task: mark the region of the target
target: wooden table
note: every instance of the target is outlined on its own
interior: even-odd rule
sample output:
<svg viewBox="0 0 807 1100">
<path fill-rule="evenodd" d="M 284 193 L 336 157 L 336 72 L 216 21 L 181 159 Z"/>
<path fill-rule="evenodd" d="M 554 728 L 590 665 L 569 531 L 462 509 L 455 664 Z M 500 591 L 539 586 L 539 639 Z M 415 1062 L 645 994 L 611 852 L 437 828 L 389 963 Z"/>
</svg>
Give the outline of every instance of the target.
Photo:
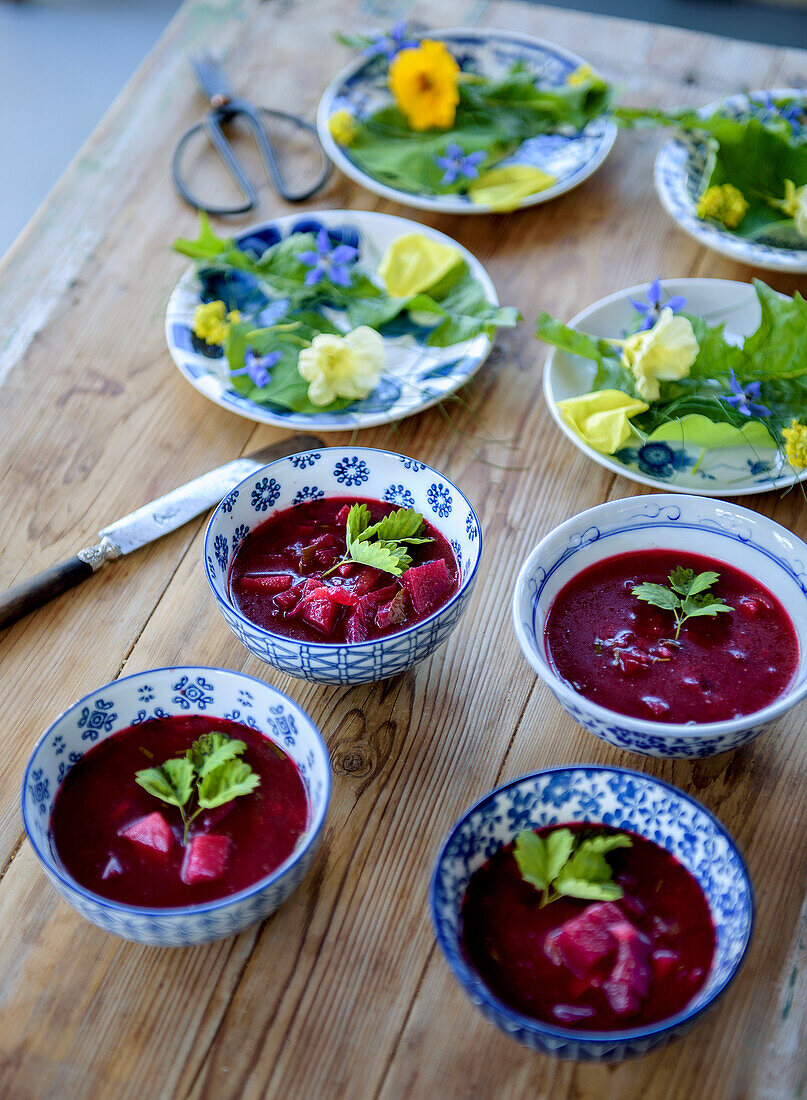
<svg viewBox="0 0 807 1100">
<path fill-rule="evenodd" d="M 324 688 L 276 674 L 247 655 L 215 611 L 202 575 L 202 519 L 119 563 L 0 636 L 4 713 L 0 789 L 0 1096 L 20 1098 L 114 1097 L 453 1098 L 787 1098 L 805 1096 L 805 930 L 807 745 L 801 707 L 748 748 L 708 760 L 659 762 L 615 751 L 588 735 L 566 716 L 523 660 L 512 633 L 508 604 L 515 571 L 531 547 L 555 524 L 584 508 L 642 490 L 581 457 L 552 425 L 541 396 L 542 350 L 530 334 L 540 307 L 564 317 L 619 287 L 661 276 L 701 275 L 748 279 L 750 270 L 702 249 L 670 223 L 654 196 L 651 168 L 659 135 L 623 134 L 605 166 L 581 188 L 551 203 L 510 216 L 421 218 L 458 239 L 486 264 L 503 302 L 519 306 L 526 321 L 503 337 L 469 393 L 469 407 L 450 406 L 458 430 L 511 441 L 514 449 L 474 443 L 485 463 L 454 437 L 437 411 L 361 434 L 360 443 L 392 447 L 443 469 L 464 488 L 480 513 L 487 539 L 480 581 L 467 617 L 445 647 L 416 670 L 391 681 L 348 689 Z M 533 33 L 578 51 L 637 103 L 702 103 L 738 89 L 807 85 L 807 54 L 505 0 L 441 0 L 441 4 L 338 0 L 189 0 L 0 267 L 0 495 L 5 533 L 0 578 L 3 587 L 92 543 L 97 528 L 196 474 L 282 435 L 220 411 L 186 384 L 169 360 L 161 327 L 166 299 L 186 261 L 167 250 L 173 236 L 193 231 L 193 216 L 174 195 L 167 174 L 171 147 L 202 110 L 183 54 L 203 45 L 220 52 L 254 99 L 312 114 L 328 76 L 348 59 L 333 31 L 389 25 L 403 15 L 451 26 L 478 22 Z M 427 887 L 438 845 L 459 814 L 492 786 L 534 768 L 582 760 L 644 769 L 694 794 L 732 829 L 748 861 L 760 904 L 756 935 L 742 973 L 720 1006 L 685 1039 L 643 1059 L 611 1068 L 554 1062 L 517 1046 L 485 1021 L 464 997 L 436 948 L 427 909 Z M 323 731 L 333 759 L 334 790 L 321 853 L 303 886 L 273 918 L 233 939 L 183 951 L 144 948 L 107 936 L 78 917 L 50 888 L 22 834 L 17 790 L 32 744 L 62 708 L 121 673 L 185 661 L 219 665 L 266 677 L 301 703 Z M 381 201 L 336 174 L 314 206 L 410 212 Z M 745 501 L 807 537 L 804 499 L 795 491 Z M 767 279 L 782 291 L 805 290 L 805 280 L 773 275 Z M 266 190 L 260 216 L 287 212 Z"/>
</svg>

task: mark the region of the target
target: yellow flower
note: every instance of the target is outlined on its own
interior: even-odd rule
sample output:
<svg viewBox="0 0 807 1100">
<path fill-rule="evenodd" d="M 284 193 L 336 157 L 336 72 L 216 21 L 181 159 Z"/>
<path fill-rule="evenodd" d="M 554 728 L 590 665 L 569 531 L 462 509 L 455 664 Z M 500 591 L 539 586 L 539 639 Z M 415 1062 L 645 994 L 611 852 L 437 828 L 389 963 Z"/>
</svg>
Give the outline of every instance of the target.
<svg viewBox="0 0 807 1100">
<path fill-rule="evenodd" d="M 644 402 L 633 398 L 621 391 L 608 389 L 590 393 L 558 402 L 558 408 L 563 419 L 584 442 L 601 454 L 612 454 L 621 448 L 633 433 L 628 418 L 648 410 L 649 406 Z"/>
<path fill-rule="evenodd" d="M 418 47 L 400 50 L 389 66 L 388 83 L 397 104 L 414 130 L 447 129 L 453 125 L 459 98 L 458 86 L 459 66 L 443 43 L 426 39 Z"/>
<path fill-rule="evenodd" d="M 785 456 L 793 468 L 802 468 L 807 467 L 807 427 L 794 418 L 789 428 L 782 429 L 785 442 Z"/>
<path fill-rule="evenodd" d="M 807 186 L 796 187 L 792 180 L 785 180 L 785 196 L 779 205 L 785 214 L 793 218 L 797 232 L 803 237 L 807 237 Z"/>
<path fill-rule="evenodd" d="M 383 281 L 389 294 L 395 297 L 406 297 L 427 290 L 439 281 L 462 260 L 462 254 L 458 249 L 420 233 L 407 233 L 396 238 L 387 246 L 378 268 L 378 274 Z"/>
<path fill-rule="evenodd" d="M 709 218 L 720 222 L 728 228 L 734 228 L 740 224 L 746 214 L 749 205 L 740 190 L 731 184 L 708 187 L 697 203 L 696 211 L 698 218 L 703 219 Z"/>
<path fill-rule="evenodd" d="M 328 118 L 328 127 L 331 135 L 336 143 L 343 146 L 350 146 L 357 136 L 359 127 L 354 115 L 348 109 L 339 109 Z"/>
<path fill-rule="evenodd" d="M 585 63 L 579 66 L 566 77 L 566 84 L 573 86 L 579 85 L 587 81 L 598 79 L 598 75 L 589 64 Z"/>
<path fill-rule="evenodd" d="M 659 381 L 677 380 L 688 376 L 698 353 L 698 343 L 691 324 L 686 318 L 675 316 L 669 307 L 664 307 L 653 327 L 649 330 L 638 332 L 623 341 L 611 341 L 622 345 L 622 362 L 633 374 L 640 397 L 648 401 L 658 400 L 660 394 Z"/>
<path fill-rule="evenodd" d="M 472 202 L 489 205 L 493 211 L 506 212 L 517 209 L 524 198 L 550 187 L 556 183 L 556 178 L 537 168 L 522 164 L 495 167 L 484 172 L 468 186 L 468 194 Z"/>
<path fill-rule="evenodd" d="M 328 405 L 339 397 L 356 400 L 366 398 L 378 384 L 385 357 L 383 337 L 369 326 L 360 326 L 342 337 L 329 334 L 318 334 L 309 347 L 300 351 L 297 364 L 299 375 L 309 383 L 308 396 L 312 403 L 319 406 Z"/>
<path fill-rule="evenodd" d="M 217 300 L 198 305 L 195 310 L 192 329 L 194 334 L 210 345 L 222 345 L 232 324 L 240 321 L 240 313 L 237 309 L 226 313 L 226 307 L 224 301 Z"/>
</svg>

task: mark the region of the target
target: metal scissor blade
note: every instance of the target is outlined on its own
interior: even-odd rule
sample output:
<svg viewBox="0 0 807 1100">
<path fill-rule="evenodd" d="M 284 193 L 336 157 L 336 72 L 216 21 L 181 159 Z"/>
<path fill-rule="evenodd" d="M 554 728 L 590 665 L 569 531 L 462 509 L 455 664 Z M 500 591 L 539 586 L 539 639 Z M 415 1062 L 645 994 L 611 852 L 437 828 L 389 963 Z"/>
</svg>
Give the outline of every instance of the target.
<svg viewBox="0 0 807 1100">
<path fill-rule="evenodd" d="M 208 52 L 190 54 L 189 60 L 201 90 L 212 103 L 215 97 L 228 100 L 233 99 L 235 94 L 222 68 Z M 220 102 L 212 106 L 221 106 Z"/>
</svg>

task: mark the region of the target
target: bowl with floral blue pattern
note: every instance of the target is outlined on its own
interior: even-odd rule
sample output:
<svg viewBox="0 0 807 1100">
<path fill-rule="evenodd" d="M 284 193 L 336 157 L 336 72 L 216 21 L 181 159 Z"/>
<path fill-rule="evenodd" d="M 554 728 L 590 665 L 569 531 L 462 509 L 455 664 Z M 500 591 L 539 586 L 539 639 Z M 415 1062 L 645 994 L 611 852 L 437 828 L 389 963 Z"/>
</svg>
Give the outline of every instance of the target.
<svg viewBox="0 0 807 1100">
<path fill-rule="evenodd" d="M 431 329 L 402 317 L 382 327 L 385 363 L 378 385 L 367 397 L 335 410 L 300 413 L 276 402 L 254 400 L 235 389 L 221 344 L 209 344 L 194 334 L 194 315 L 198 306 L 218 300 L 248 316 L 264 310 L 264 324 L 273 324 L 272 311 L 288 304 L 266 296 L 253 276 L 236 272 L 225 277 L 217 270 L 197 272 L 195 265 L 187 269 L 170 296 L 164 326 L 169 352 L 180 373 L 199 392 L 224 410 L 251 420 L 285 428 L 319 432 L 354 430 L 397 421 L 432 407 L 466 384 L 487 359 L 494 342 L 484 331 L 442 348 L 427 343 Z M 324 228 L 332 245 L 355 248 L 360 265 L 374 271 L 391 242 L 407 233 L 420 233 L 439 243 L 458 250 L 491 306 L 498 307 L 498 296 L 489 275 L 478 259 L 454 240 L 435 229 L 402 217 L 376 212 L 330 210 L 305 215 L 288 215 L 244 229 L 233 238 L 239 248 L 258 255 L 296 234 L 319 234 Z M 350 328 L 344 309 L 329 309 L 328 317 L 339 331 Z"/>
<path fill-rule="evenodd" d="M 341 70 L 325 89 L 318 108 L 317 123 L 321 143 L 336 166 L 347 176 L 376 194 L 407 206 L 444 213 L 479 214 L 497 209 L 488 203 L 474 203 L 467 193 L 430 194 L 404 190 L 390 185 L 364 171 L 350 155 L 350 148 L 337 143 L 330 132 L 329 120 L 336 112 L 345 111 L 362 119 L 367 117 L 390 102 L 386 65 L 380 65 L 380 54 L 369 49 Z M 560 85 L 587 63 L 572 51 L 551 42 L 509 30 L 477 27 L 465 27 L 430 31 L 427 37 L 444 43 L 463 70 L 499 80 L 516 64 L 525 66 L 542 88 Z M 580 131 L 563 130 L 540 134 L 525 141 L 496 167 L 523 165 L 542 171 L 556 180 L 553 184 L 518 201 L 518 208 L 544 203 L 580 185 L 599 168 L 612 149 L 618 130 L 614 120 L 603 115 L 593 119 Z"/>
<path fill-rule="evenodd" d="M 204 556 L 206 575 L 218 608 L 232 631 L 249 651 L 282 672 L 314 682 L 330 684 L 354 684 L 384 679 L 404 672 L 427 657 L 448 638 L 465 612 L 476 580 L 482 547 L 481 528 L 475 511 L 461 490 L 442 474 L 416 459 L 386 451 L 359 447 L 339 447 L 304 452 L 274 461 L 243 481 L 220 503 L 210 520 L 205 537 Z M 398 632 L 364 642 L 340 643 L 302 641 L 270 632 L 249 620 L 233 605 L 228 592 L 228 575 L 233 556 L 250 531 L 276 512 L 310 501 L 331 497 L 379 500 L 400 508 L 414 508 L 442 533 L 451 546 L 459 568 L 460 588 L 430 616 Z"/>
<path fill-rule="evenodd" d="M 788 530 L 761 514 L 725 501 L 683 495 L 659 494 L 610 501 L 576 515 L 547 534 L 526 559 L 516 580 L 512 604 L 514 631 L 526 659 L 570 715 L 592 734 L 616 747 L 652 757 L 697 758 L 732 750 L 753 740 L 771 724 L 807 697 L 807 545 Z M 797 671 L 788 689 L 765 708 L 721 722 L 678 724 L 647 720 L 611 711 L 580 694 L 560 676 L 547 656 L 544 634 L 547 615 L 558 592 L 576 575 L 592 564 L 620 553 L 659 549 L 696 553 L 721 561 L 760 581 L 786 608 L 795 629 L 799 651 Z"/>
<path fill-rule="evenodd" d="M 606 469 L 641 484 L 706 496 L 741 496 L 777 489 L 784 489 L 807 479 L 807 468 L 794 468 L 784 451 L 771 443 L 718 441 L 708 446 L 685 436 L 673 419 L 668 428 L 645 440 L 635 434 L 613 454 L 603 454 L 584 441 L 565 420 L 558 406 L 562 401 L 589 393 L 595 385 L 596 367 L 593 362 L 553 346 L 547 358 L 543 378 L 544 397 L 556 425 L 581 452 Z M 701 318 L 710 326 L 724 325 L 726 343 L 737 345 L 759 329 L 762 318 L 761 303 L 752 284 L 737 281 L 706 278 L 659 279 L 649 284 L 641 284 L 610 294 L 580 311 L 568 323 L 567 327 L 600 339 L 619 338 L 636 323 L 637 305 L 646 305 L 651 322 L 669 301 L 679 311 Z M 723 399 L 732 402 L 737 398 L 729 393 Z M 710 400 L 717 408 L 720 404 L 713 396 Z"/>
<path fill-rule="evenodd" d="M 700 219 L 697 215 L 698 201 L 713 167 L 709 143 L 691 134 L 682 133 L 667 140 L 657 153 L 654 169 L 655 188 L 664 208 L 681 229 L 703 246 L 759 269 L 797 273 L 807 273 L 807 240 L 792 227 L 775 226 L 753 238 L 745 237 L 713 221 Z M 706 119 L 719 108 L 730 117 L 746 116 L 750 109 L 774 110 L 773 101 L 794 100 L 807 105 L 807 89 L 774 89 L 741 93 L 703 107 L 697 112 Z M 798 127 L 804 135 L 803 123 Z"/>
<path fill-rule="evenodd" d="M 281 692 L 262 681 L 234 671 L 200 666 L 185 666 L 149 670 L 121 678 L 88 694 L 65 711 L 40 738 L 26 766 L 21 792 L 21 811 L 26 834 L 45 872 L 57 891 L 80 915 L 107 932 L 139 943 L 169 947 L 189 946 L 233 935 L 273 913 L 302 881 L 317 851 L 330 797 L 330 760 L 320 733 L 302 709 Z M 86 889 L 67 872 L 54 846 L 51 823 L 54 802 L 65 776 L 90 748 L 130 727 L 175 715 L 202 714 L 241 723 L 260 733 L 292 759 L 304 781 L 309 805 L 309 822 L 293 853 L 273 872 L 244 890 L 210 902 L 175 908 L 149 908 L 115 902 Z"/>
<path fill-rule="evenodd" d="M 754 894 L 746 866 L 731 836 L 710 812 L 684 792 L 650 776 L 620 768 L 582 765 L 547 769 L 510 781 L 484 797 L 455 824 L 438 856 L 429 894 L 436 938 L 455 977 L 482 1014 L 511 1037 L 544 1054 L 575 1061 L 615 1062 L 656 1049 L 689 1030 L 726 990 L 738 973 L 751 939 L 754 923 Z M 466 957 L 462 947 L 462 904 L 470 877 L 500 849 L 512 841 L 521 830 L 576 822 L 603 824 L 633 832 L 666 849 L 695 877 L 708 903 L 716 933 L 716 946 L 712 966 L 703 986 L 681 1012 L 662 1021 L 618 1031 L 597 1032 L 555 1026 L 517 1012 L 492 993 Z"/>
</svg>

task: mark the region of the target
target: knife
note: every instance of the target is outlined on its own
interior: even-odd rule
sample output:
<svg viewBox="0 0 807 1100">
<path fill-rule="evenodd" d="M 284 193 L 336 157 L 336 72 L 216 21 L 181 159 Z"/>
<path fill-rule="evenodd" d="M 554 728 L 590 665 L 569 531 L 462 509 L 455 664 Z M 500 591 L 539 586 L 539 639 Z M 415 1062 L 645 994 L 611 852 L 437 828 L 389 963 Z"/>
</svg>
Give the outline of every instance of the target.
<svg viewBox="0 0 807 1100">
<path fill-rule="evenodd" d="M 76 556 L 50 568 L 0 594 L 0 629 L 10 625 L 42 605 L 88 578 L 105 564 L 145 545 L 176 529 L 219 502 L 238 483 L 272 460 L 325 446 L 319 437 L 308 434 L 297 434 L 221 466 L 156 499 L 99 531 L 99 544 L 78 551 Z"/>
</svg>

